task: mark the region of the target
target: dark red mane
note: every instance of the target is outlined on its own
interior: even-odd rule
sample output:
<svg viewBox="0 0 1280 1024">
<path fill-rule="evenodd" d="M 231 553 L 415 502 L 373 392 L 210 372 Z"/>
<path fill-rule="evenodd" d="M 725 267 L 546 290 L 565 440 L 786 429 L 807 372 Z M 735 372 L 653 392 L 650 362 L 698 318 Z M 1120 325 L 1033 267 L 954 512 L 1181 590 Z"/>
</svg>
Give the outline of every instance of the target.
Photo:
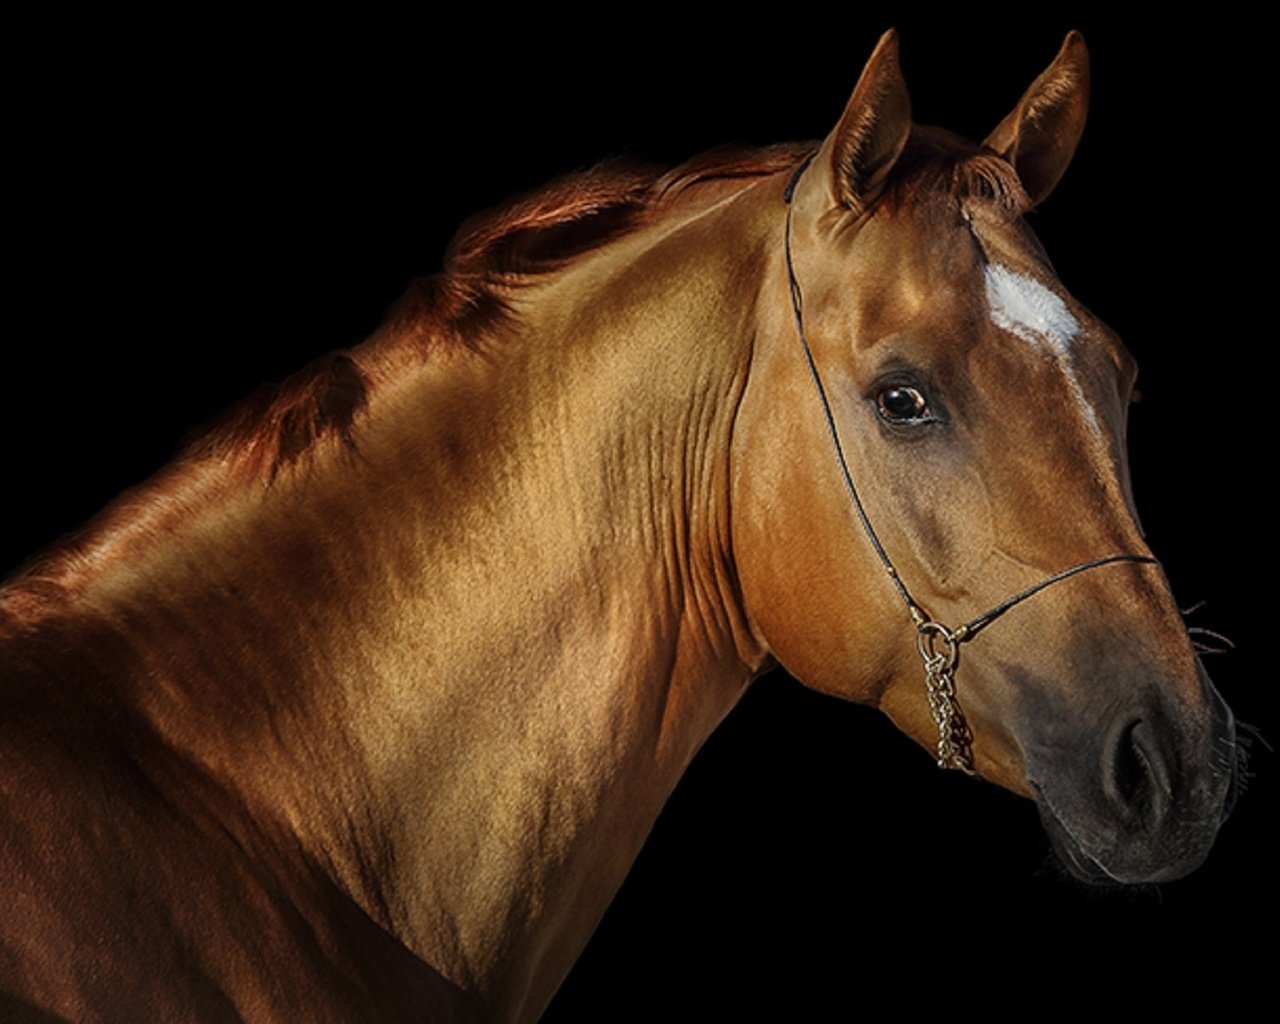
<svg viewBox="0 0 1280 1024">
<path fill-rule="evenodd" d="M 384 322 L 394 334 L 418 339 L 426 350 L 439 344 L 477 345 L 511 322 L 504 291 L 565 266 L 568 262 L 638 228 L 694 186 L 721 179 L 762 177 L 792 166 L 812 149 L 812 144 L 791 144 L 751 150 L 724 149 L 707 152 L 671 170 L 616 161 L 565 177 L 494 210 L 475 215 L 463 224 L 446 252 L 444 271 L 412 282 Z M 333 352 L 278 384 L 266 387 L 199 438 L 188 450 L 187 456 L 232 458 L 261 479 L 271 479 L 328 434 L 351 444 L 351 428 L 368 401 L 370 383 L 352 358 Z"/>
<path fill-rule="evenodd" d="M 608 162 L 581 173 L 569 175 L 495 210 L 477 214 L 464 223 L 448 249 L 443 273 L 413 282 L 389 315 L 390 324 L 431 344 L 443 341 L 474 345 L 510 321 L 503 291 L 561 268 L 574 259 L 632 231 L 661 213 L 692 187 L 712 181 L 771 175 L 794 165 L 813 149 L 812 142 L 755 149 L 720 149 L 705 153 L 669 170 L 622 161 Z"/>
</svg>

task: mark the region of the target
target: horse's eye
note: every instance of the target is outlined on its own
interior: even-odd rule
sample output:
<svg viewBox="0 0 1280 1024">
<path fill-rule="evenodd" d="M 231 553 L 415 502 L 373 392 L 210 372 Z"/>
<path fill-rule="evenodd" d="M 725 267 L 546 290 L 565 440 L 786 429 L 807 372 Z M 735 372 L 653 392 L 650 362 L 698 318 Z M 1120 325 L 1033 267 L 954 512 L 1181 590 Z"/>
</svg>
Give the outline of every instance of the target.
<svg viewBox="0 0 1280 1024">
<path fill-rule="evenodd" d="M 879 413 L 883 418 L 892 423 L 908 423 L 919 422 L 930 418 L 930 414 L 928 404 L 921 392 L 910 386 L 895 386 L 883 389 L 878 393 L 877 402 Z"/>
</svg>

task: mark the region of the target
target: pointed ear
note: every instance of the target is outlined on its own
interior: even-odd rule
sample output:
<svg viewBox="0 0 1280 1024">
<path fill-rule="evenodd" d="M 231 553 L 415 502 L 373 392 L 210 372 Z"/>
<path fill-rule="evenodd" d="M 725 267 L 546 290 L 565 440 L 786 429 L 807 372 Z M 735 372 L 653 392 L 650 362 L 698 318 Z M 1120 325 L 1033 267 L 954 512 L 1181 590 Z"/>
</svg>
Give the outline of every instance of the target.
<svg viewBox="0 0 1280 1024">
<path fill-rule="evenodd" d="M 1082 35 L 1073 30 L 1067 36 L 1055 60 L 1030 86 L 1016 107 L 987 138 L 984 145 L 1014 166 L 1033 205 L 1038 204 L 1050 194 L 1071 160 L 1083 131 L 1089 99 L 1089 57 Z"/>
<path fill-rule="evenodd" d="M 863 70 L 839 123 L 825 141 L 815 161 L 833 202 L 860 213 L 868 208 L 881 192 L 885 181 L 907 140 L 911 125 L 910 101 L 899 63 L 897 32 L 891 29 L 882 36 Z"/>
</svg>

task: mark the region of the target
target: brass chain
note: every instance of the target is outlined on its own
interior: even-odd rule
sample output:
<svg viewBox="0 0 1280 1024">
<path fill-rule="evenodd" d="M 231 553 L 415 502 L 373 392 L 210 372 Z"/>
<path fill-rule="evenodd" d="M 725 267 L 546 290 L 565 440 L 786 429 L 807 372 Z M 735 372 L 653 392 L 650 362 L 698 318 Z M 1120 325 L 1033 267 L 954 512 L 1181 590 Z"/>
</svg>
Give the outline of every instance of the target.
<svg viewBox="0 0 1280 1024">
<path fill-rule="evenodd" d="M 957 702 L 953 670 L 945 664 L 945 656 L 939 655 L 925 663 L 927 696 L 931 712 L 938 729 L 937 762 L 939 767 L 961 770 L 967 774 L 974 774 L 971 748 L 973 734 Z"/>
<path fill-rule="evenodd" d="M 928 704 L 938 732 L 937 763 L 939 767 L 959 770 L 971 775 L 975 774 L 972 755 L 973 734 L 958 702 L 954 674 L 958 659 L 960 636 L 939 623 L 924 621 L 918 624 L 917 645 L 924 664 Z"/>
</svg>

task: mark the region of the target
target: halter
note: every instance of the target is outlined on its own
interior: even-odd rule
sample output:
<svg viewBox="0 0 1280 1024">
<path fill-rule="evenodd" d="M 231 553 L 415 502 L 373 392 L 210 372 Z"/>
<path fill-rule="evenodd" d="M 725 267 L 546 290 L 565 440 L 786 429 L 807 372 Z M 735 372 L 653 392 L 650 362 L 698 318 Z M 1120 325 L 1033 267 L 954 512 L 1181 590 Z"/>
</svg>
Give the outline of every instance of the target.
<svg viewBox="0 0 1280 1024">
<path fill-rule="evenodd" d="M 783 193 L 787 206 L 785 254 L 790 295 L 798 335 L 810 376 L 816 389 L 845 487 L 868 540 L 907 610 L 916 629 L 917 646 L 924 665 L 928 703 L 938 731 L 937 765 L 975 775 L 971 751 L 973 736 L 958 702 L 954 676 L 961 646 L 1006 612 L 1053 584 L 1090 569 L 1121 562 L 1158 564 L 1152 556 L 1122 553 L 1083 562 L 1056 573 L 1001 602 L 954 629 L 932 619 L 909 592 L 872 525 L 854 483 L 836 425 L 832 409 L 805 333 L 802 315 L 802 295 L 794 270 L 791 245 L 792 199 L 800 178 L 813 158 L 812 154 L 799 165 Z"/>
</svg>

